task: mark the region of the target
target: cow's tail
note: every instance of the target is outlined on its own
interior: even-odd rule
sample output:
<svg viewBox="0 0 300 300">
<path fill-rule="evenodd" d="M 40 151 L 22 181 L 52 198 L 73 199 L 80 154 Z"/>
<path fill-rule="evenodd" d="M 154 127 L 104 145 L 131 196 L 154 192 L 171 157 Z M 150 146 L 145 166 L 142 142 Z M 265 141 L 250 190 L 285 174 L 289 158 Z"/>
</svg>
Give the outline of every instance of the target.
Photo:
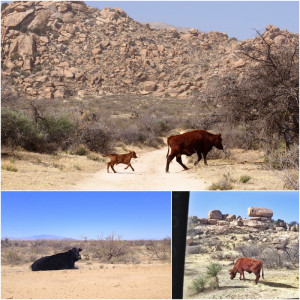
<svg viewBox="0 0 300 300">
<path fill-rule="evenodd" d="M 103 157 L 106 157 L 110 155 L 111 154 L 104 155 L 102 154 Z"/>
<path fill-rule="evenodd" d="M 262 278 L 264 279 L 263 264 L 262 262 Z"/>
<path fill-rule="evenodd" d="M 167 159 L 169 155 L 169 143 L 170 137 L 168 137 L 167 142 L 168 149 L 166 157 Z"/>
</svg>

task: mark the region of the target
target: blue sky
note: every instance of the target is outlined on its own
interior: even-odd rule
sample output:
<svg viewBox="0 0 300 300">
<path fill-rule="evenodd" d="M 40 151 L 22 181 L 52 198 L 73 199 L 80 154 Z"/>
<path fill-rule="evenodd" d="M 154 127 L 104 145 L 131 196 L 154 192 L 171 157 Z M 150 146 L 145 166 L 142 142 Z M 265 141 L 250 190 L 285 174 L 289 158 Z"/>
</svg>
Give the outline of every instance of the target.
<svg viewBox="0 0 300 300">
<path fill-rule="evenodd" d="M 224 214 L 228 213 L 243 217 L 247 217 L 247 207 L 263 207 L 272 209 L 274 214 L 272 219 L 282 219 L 287 222 L 295 221 L 299 222 L 299 192 L 267 192 L 269 191 L 261 192 L 223 192 L 190 192 L 189 216 L 207 217 L 210 210 L 214 209 L 218 209 Z"/>
<path fill-rule="evenodd" d="M 295 33 L 299 32 L 299 5 L 298 1 L 84 1 L 90 6 L 102 9 L 107 6 L 113 8 L 117 7 L 122 9 L 132 18 L 140 22 L 163 22 L 174 26 L 185 27 L 193 27 L 205 32 L 216 31 L 227 33 L 231 37 L 235 37 L 241 40 L 252 38 L 255 34 L 254 28 L 260 31 L 264 31 L 265 27 L 270 24 Z"/>
<path fill-rule="evenodd" d="M 124 239 L 161 239 L 171 235 L 171 193 L 167 192 L 2 192 L 1 207 L 1 233 L 2 237 L 15 237 L 17 238 L 43 234 L 56 235 L 70 238 L 79 239 L 84 235 L 91 239 L 95 239 L 99 236 L 109 234 L 113 232 L 120 235 Z"/>
</svg>

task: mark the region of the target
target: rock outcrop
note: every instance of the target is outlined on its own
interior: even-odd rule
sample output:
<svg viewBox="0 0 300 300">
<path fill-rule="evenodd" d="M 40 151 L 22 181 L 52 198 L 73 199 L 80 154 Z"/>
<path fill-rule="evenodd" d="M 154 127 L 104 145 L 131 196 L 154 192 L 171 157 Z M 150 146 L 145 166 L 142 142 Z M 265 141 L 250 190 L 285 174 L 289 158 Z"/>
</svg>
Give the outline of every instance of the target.
<svg viewBox="0 0 300 300">
<path fill-rule="evenodd" d="M 262 217 L 271 218 L 273 215 L 273 211 L 270 209 L 259 207 L 249 207 L 247 211 L 247 215 L 250 217 Z"/>
<path fill-rule="evenodd" d="M 68 95 L 137 94 L 167 97 L 187 98 L 195 93 L 203 91 L 211 79 L 234 70 L 238 74 L 242 74 L 246 62 L 236 55 L 240 45 L 250 45 L 259 44 L 259 39 L 255 38 L 240 42 L 224 33 L 214 32 L 205 33 L 192 28 L 185 32 L 179 32 L 175 28 L 165 29 L 153 29 L 132 19 L 121 9 L 107 7 L 101 10 L 92 8 L 80 1 L 12 1 L 2 12 L 1 24 L 2 54 L 2 75 L 9 78 L 17 91 L 28 98 L 61 97 Z M 293 41 L 298 40 L 298 35 L 269 25 L 263 35 L 265 39 L 283 47 L 289 46 Z M 47 81 L 43 82 L 36 79 L 47 75 Z M 46 82 L 54 82 L 50 90 Z M 26 79 L 32 80 L 30 87 Z"/>
</svg>

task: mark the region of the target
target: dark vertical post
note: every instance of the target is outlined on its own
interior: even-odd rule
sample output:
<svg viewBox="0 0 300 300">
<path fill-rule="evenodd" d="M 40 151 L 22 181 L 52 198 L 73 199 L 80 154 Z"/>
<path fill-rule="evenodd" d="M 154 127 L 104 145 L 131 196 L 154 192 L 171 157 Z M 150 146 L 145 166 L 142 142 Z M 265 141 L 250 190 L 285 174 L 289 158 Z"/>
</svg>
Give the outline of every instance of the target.
<svg viewBox="0 0 300 300">
<path fill-rule="evenodd" d="M 189 192 L 172 192 L 172 299 L 182 299 L 183 297 L 184 266 L 185 260 L 186 234 L 187 230 L 188 211 L 189 199 Z"/>
</svg>

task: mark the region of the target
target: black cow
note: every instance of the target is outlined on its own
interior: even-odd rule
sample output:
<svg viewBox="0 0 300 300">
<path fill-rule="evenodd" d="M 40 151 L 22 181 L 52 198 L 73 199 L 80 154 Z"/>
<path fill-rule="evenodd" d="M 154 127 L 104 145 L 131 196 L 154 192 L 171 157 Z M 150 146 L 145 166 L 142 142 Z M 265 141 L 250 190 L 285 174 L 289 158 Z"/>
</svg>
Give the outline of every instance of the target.
<svg viewBox="0 0 300 300">
<path fill-rule="evenodd" d="M 77 261 L 82 258 L 79 252 L 83 250 L 80 248 L 72 248 L 72 249 L 68 251 L 63 253 L 59 253 L 51 256 L 46 256 L 39 259 L 34 262 L 31 266 L 32 271 L 38 271 L 53 270 L 70 269 L 74 269 L 75 267 L 74 265 L 76 261 Z"/>
</svg>

